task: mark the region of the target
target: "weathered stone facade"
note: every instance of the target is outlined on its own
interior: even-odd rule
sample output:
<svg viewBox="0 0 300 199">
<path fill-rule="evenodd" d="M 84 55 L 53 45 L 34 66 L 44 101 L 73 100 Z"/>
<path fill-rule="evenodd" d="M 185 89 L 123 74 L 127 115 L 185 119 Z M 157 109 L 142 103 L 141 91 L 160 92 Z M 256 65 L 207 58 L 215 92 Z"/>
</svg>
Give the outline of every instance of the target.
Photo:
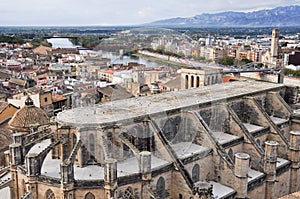
<svg viewBox="0 0 300 199">
<path fill-rule="evenodd" d="M 287 86 L 253 81 L 254 82 L 236 82 L 140 98 L 117 101 L 95 107 L 68 110 L 58 115 L 55 127 L 51 129 L 42 127 L 28 134 L 15 134 L 15 143 L 10 146 L 10 159 L 12 198 L 35 198 L 39 199 L 50 198 L 63 199 L 82 198 L 86 199 L 127 198 L 230 198 L 275 198 L 300 190 L 300 164 L 300 117 L 294 114 L 284 99 L 289 99 L 286 95 Z"/>
</svg>

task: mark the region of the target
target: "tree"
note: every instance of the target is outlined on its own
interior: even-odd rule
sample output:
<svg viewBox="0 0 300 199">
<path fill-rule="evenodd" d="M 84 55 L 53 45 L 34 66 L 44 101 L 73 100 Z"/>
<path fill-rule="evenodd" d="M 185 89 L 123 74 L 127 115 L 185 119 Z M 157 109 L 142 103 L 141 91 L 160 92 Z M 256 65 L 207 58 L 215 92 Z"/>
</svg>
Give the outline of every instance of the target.
<svg viewBox="0 0 300 199">
<path fill-rule="evenodd" d="M 221 64 L 222 65 L 232 65 L 230 66 L 234 65 L 235 61 L 235 58 L 234 57 L 226 56 L 225 57 L 217 59 L 217 63 Z"/>
</svg>

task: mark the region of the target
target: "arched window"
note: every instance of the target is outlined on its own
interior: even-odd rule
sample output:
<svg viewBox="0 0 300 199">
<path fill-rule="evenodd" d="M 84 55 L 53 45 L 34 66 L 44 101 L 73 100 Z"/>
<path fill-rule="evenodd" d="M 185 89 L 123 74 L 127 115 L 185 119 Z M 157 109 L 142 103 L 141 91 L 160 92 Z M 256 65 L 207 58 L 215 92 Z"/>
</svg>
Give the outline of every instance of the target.
<svg viewBox="0 0 300 199">
<path fill-rule="evenodd" d="M 89 145 L 90 147 L 89 148 L 90 152 L 89 150 L 90 155 L 90 159 L 94 159 L 95 153 L 95 142 L 94 135 L 92 134 L 90 134 L 89 139 Z"/>
<path fill-rule="evenodd" d="M 195 164 L 192 170 L 192 178 L 193 182 L 198 182 L 199 180 L 200 168 L 198 164 Z"/>
<path fill-rule="evenodd" d="M 73 148 L 75 146 L 77 142 L 77 138 L 76 134 L 73 134 L 72 143 L 73 141 Z"/>
<path fill-rule="evenodd" d="M 196 86 L 197 88 L 200 87 L 200 77 L 198 75 L 196 78 Z"/>
<path fill-rule="evenodd" d="M 45 197 L 45 199 L 55 199 L 55 196 L 52 190 L 50 189 L 49 188 L 46 192 Z"/>
<path fill-rule="evenodd" d="M 95 198 L 94 194 L 93 194 L 89 192 L 89 194 L 88 192 L 85 196 L 85 199 L 95 199 Z"/>
<path fill-rule="evenodd" d="M 157 182 L 156 189 L 157 194 L 159 199 L 163 199 L 165 196 L 165 181 L 163 177 L 160 177 Z"/>
<path fill-rule="evenodd" d="M 191 83 L 190 84 L 192 89 L 194 86 L 194 79 L 195 79 L 193 75 L 191 77 Z"/>
<path fill-rule="evenodd" d="M 128 187 L 125 191 L 123 197 L 121 198 L 126 199 L 134 199 L 133 191 L 131 187 Z"/>
<path fill-rule="evenodd" d="M 182 194 L 179 194 L 179 199 L 183 199 L 183 198 Z"/>
<path fill-rule="evenodd" d="M 228 155 L 232 161 L 234 161 L 233 150 L 230 148 L 228 152 Z"/>
<path fill-rule="evenodd" d="M 188 89 L 189 85 L 188 87 L 189 83 L 189 79 L 188 75 L 186 75 L 185 80 L 185 89 Z"/>
</svg>

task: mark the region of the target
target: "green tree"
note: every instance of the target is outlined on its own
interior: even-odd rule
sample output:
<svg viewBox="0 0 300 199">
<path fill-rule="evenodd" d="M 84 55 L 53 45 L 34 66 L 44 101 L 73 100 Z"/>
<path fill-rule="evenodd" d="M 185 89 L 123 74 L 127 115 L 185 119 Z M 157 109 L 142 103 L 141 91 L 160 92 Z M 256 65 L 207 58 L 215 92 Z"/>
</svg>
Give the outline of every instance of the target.
<svg viewBox="0 0 300 199">
<path fill-rule="evenodd" d="M 231 66 L 235 64 L 235 58 L 234 57 L 226 56 L 225 57 L 217 59 L 217 63 L 221 64 L 222 65 L 231 65 Z"/>
</svg>

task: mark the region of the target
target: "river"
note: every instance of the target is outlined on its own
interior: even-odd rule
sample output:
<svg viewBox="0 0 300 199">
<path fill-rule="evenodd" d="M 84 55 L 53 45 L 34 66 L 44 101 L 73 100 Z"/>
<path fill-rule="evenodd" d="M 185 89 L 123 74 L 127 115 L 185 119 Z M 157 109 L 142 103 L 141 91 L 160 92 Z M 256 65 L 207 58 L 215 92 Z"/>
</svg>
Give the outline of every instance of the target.
<svg viewBox="0 0 300 199">
<path fill-rule="evenodd" d="M 121 56 L 116 52 L 104 51 L 100 54 L 102 54 L 102 57 L 111 59 L 111 63 L 114 64 L 118 64 L 120 63 L 125 64 L 128 62 L 138 62 L 136 63 L 147 65 L 145 66 L 151 68 L 166 67 L 170 67 L 167 65 L 161 64 L 156 62 L 150 61 L 141 57 L 129 56 Z M 50 43 L 51 43 L 53 48 L 74 48 L 79 47 L 72 44 L 69 39 L 65 38 L 54 38 L 56 37 L 48 39 L 46 40 Z"/>
<path fill-rule="evenodd" d="M 111 62 L 112 64 L 116 64 L 120 63 L 125 64 L 129 62 L 136 62 L 140 64 L 144 64 L 147 68 L 153 68 L 166 67 L 170 67 L 170 66 L 163 64 L 162 64 L 145 59 L 141 57 L 131 56 L 120 56 L 119 53 L 113 52 L 103 51 L 102 53 L 102 57 L 111 59 Z"/>
<path fill-rule="evenodd" d="M 56 37 L 48 39 L 47 38 L 47 42 L 51 43 L 53 48 L 75 48 L 78 46 L 73 45 L 70 41 L 69 39 L 65 38 L 54 38 Z"/>
</svg>

